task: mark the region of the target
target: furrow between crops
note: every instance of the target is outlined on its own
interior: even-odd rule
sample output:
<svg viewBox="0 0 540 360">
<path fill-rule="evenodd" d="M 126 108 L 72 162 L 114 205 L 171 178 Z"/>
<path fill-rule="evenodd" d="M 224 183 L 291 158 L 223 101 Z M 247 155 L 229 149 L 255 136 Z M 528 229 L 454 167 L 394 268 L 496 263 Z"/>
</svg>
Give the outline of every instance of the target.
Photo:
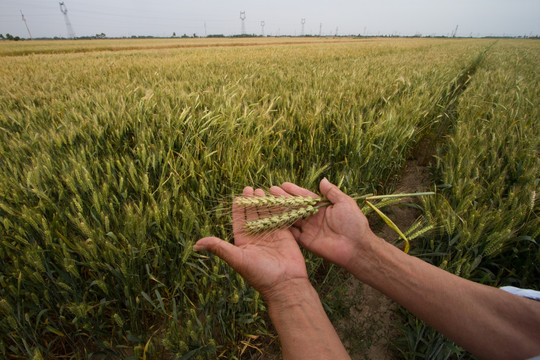
<svg viewBox="0 0 540 360">
<path fill-rule="evenodd" d="M 418 165 L 424 166 L 430 163 L 433 158 L 437 145 L 455 124 L 458 118 L 457 106 L 458 106 L 462 95 L 467 89 L 473 77 L 481 65 L 488 52 L 496 42 L 494 42 L 476 56 L 448 85 L 441 93 L 441 95 L 428 114 L 429 123 L 418 143 L 413 149 L 413 158 L 417 159 Z"/>
</svg>

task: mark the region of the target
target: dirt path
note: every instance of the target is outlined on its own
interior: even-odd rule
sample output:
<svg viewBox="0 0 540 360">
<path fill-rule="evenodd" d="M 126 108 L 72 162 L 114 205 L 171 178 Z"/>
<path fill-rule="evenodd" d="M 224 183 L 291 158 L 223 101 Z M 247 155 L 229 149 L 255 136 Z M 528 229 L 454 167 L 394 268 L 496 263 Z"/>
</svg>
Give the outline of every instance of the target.
<svg viewBox="0 0 540 360">
<path fill-rule="evenodd" d="M 348 349 L 353 360 L 360 359 L 383 360 L 397 357 L 392 352 L 390 341 L 396 336 L 395 317 L 397 306 L 393 301 L 375 289 L 368 286 L 353 278 L 348 281 L 347 288 L 348 301 L 351 305 L 350 310 L 350 316 L 339 321 L 336 325 L 338 333 Z M 419 165 L 415 159 L 406 163 L 404 172 L 396 188 L 396 192 L 418 192 L 428 190 L 428 172 L 427 167 Z M 400 229 L 407 229 L 420 215 L 419 210 L 409 207 L 394 207 L 387 212 L 392 219 Z M 391 242 L 398 239 L 396 233 L 376 218 L 370 218 L 370 223 L 377 235 Z"/>
</svg>

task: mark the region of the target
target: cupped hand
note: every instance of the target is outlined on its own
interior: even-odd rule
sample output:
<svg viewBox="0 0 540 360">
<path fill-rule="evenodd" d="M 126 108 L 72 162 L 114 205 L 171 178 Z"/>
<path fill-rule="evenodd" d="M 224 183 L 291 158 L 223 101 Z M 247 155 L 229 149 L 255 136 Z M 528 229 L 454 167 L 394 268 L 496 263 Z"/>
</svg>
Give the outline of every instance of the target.
<svg viewBox="0 0 540 360">
<path fill-rule="evenodd" d="M 330 183 L 326 178 L 320 182 L 320 192 L 332 205 L 321 207 L 318 213 L 296 223 L 290 230 L 298 242 L 306 249 L 346 269 L 350 269 L 352 263 L 369 254 L 370 247 L 375 243 L 382 241 L 374 235 L 369 226 L 368 221 L 359 208 L 355 200 L 345 194 L 336 186 Z M 320 197 L 310 191 L 291 183 L 285 183 L 280 187 L 271 187 L 270 192 L 275 195 L 296 195 Z"/>
<path fill-rule="evenodd" d="M 194 246 L 194 250 L 198 251 L 209 250 L 224 260 L 247 280 L 267 301 L 283 288 L 289 283 L 299 281 L 308 281 L 305 261 L 298 245 L 292 233 L 287 229 L 282 229 L 259 235 L 247 235 L 243 229 L 246 218 L 254 218 L 258 215 L 247 212 L 243 207 L 233 204 L 233 225 L 234 245 L 228 242 L 215 237 L 208 237 L 200 239 Z M 260 189 L 254 190 L 250 187 L 246 187 L 243 191 L 243 196 L 265 196 L 264 191 Z"/>
</svg>

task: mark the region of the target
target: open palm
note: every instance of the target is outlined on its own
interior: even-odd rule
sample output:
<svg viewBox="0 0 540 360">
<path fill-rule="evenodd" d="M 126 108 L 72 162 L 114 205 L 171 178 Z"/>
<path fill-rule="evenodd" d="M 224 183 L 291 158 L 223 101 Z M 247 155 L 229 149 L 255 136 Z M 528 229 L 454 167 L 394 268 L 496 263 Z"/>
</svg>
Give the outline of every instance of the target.
<svg viewBox="0 0 540 360">
<path fill-rule="evenodd" d="M 271 297 L 276 288 L 283 286 L 291 280 L 302 279 L 307 279 L 307 273 L 303 256 L 297 243 L 291 231 L 284 229 L 261 235 L 247 235 L 243 229 L 246 218 L 254 215 L 244 213 L 244 208 L 233 204 L 233 223 L 234 245 L 230 243 L 214 237 L 201 238 L 193 248 L 198 251 L 209 250 L 224 260 L 239 273 L 257 290 L 266 298 Z M 252 187 L 246 187 L 243 192 L 243 196 L 265 196 L 264 191 L 259 189 L 254 191 Z"/>
</svg>

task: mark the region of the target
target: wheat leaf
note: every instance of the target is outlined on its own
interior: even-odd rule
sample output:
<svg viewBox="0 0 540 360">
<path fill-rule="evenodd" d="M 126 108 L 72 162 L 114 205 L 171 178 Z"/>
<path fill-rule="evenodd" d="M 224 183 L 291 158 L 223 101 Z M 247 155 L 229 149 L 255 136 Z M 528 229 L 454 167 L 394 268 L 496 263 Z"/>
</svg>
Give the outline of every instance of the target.
<svg viewBox="0 0 540 360">
<path fill-rule="evenodd" d="M 409 252 L 409 242 L 407 238 L 401 231 L 393 221 L 389 218 L 381 211 L 373 205 L 373 204 L 366 200 L 367 205 L 371 207 L 385 222 L 388 226 L 392 228 L 405 242 L 404 247 L 404 252 L 407 253 Z"/>
</svg>

